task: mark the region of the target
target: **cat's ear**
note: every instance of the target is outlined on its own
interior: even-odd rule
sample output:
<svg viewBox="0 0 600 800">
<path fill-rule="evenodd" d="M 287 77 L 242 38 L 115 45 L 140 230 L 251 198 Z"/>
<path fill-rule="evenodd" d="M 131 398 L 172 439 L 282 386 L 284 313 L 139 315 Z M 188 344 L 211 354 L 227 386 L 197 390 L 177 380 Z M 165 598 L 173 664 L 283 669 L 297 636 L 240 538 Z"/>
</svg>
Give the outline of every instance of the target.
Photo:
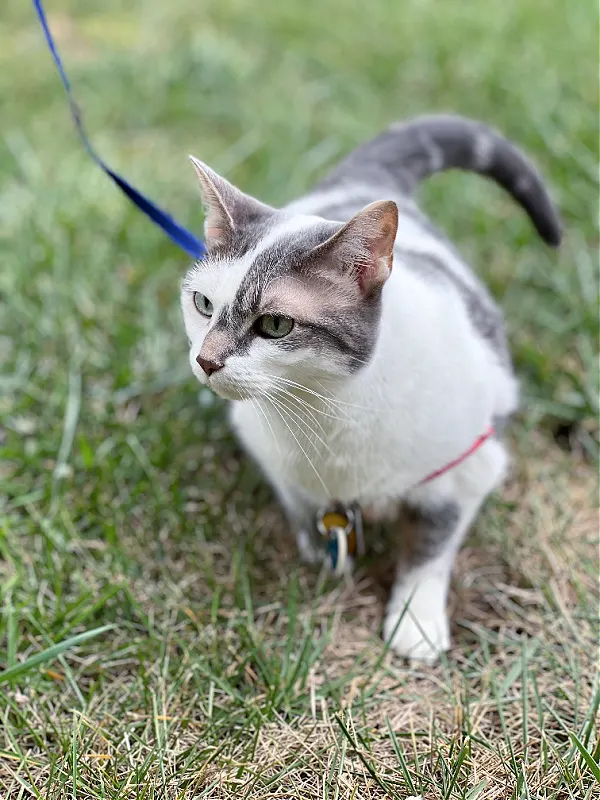
<svg viewBox="0 0 600 800">
<path fill-rule="evenodd" d="M 393 250 L 398 224 L 398 210 L 394 201 L 378 201 L 369 205 L 358 213 L 336 233 L 316 249 L 328 254 L 329 258 L 335 259 L 350 276 L 357 281 L 362 291 L 367 294 L 382 286 L 391 273 L 393 258 Z"/>
<path fill-rule="evenodd" d="M 193 165 L 200 183 L 201 194 L 205 212 L 205 220 L 204 231 L 206 243 L 209 248 L 230 243 L 237 230 L 262 218 L 273 213 L 273 209 L 242 192 L 199 160 L 190 155 L 189 157 Z"/>
</svg>

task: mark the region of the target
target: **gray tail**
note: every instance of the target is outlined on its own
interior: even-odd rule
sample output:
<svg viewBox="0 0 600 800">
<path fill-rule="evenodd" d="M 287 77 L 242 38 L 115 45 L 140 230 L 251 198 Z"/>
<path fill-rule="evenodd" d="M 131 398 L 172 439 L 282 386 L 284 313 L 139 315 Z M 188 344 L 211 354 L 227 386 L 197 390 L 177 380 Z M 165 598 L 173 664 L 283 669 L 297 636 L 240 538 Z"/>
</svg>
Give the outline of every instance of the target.
<svg viewBox="0 0 600 800">
<path fill-rule="evenodd" d="M 483 123 L 458 116 L 446 115 L 431 115 L 393 125 L 378 137 L 362 146 L 352 155 L 368 162 L 375 168 L 385 167 L 401 185 L 405 191 L 412 192 L 422 180 L 435 173 L 451 169 L 471 171 L 492 179 L 502 187 L 524 208 L 540 236 L 548 245 L 559 246 L 562 236 L 562 225 L 556 209 L 538 171 L 524 154 L 499 133 Z"/>
</svg>

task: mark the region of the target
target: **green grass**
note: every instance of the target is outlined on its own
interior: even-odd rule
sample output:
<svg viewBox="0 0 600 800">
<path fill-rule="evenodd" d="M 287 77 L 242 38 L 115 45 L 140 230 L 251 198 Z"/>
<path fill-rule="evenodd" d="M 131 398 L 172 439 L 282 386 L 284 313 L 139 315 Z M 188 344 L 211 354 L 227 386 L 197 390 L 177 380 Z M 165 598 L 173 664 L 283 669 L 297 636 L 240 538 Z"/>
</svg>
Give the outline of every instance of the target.
<svg viewBox="0 0 600 800">
<path fill-rule="evenodd" d="M 47 0 L 50 18 L 94 141 L 108 162 L 198 231 L 202 213 L 187 153 L 192 152 L 262 199 L 279 204 L 308 188 L 342 154 L 398 117 L 448 109 L 487 120 L 522 145 L 542 168 L 564 216 L 567 236 L 559 253 L 540 245 L 521 211 L 497 189 L 472 176 L 444 175 L 424 187 L 423 204 L 476 265 L 506 309 L 511 341 L 524 391 L 523 411 L 513 430 L 516 473 L 504 492 L 489 504 L 461 554 L 453 592 L 454 650 L 434 669 L 411 669 L 385 652 L 377 636 L 385 595 L 376 574 L 385 558 L 376 539 L 354 586 L 337 583 L 298 564 L 291 539 L 268 489 L 229 435 L 222 406 L 200 391 L 190 376 L 177 292 L 187 261 L 133 209 L 85 156 L 72 129 L 62 91 L 28 3 L 5 0 L 0 25 L 0 361 L 0 798 L 92 798 L 399 798 L 579 800 L 598 796 L 598 534 L 596 468 L 598 430 L 597 21 L 591 4 L 501 0 L 477 3 L 379 0 L 367 6 L 335 0 L 258 4 L 242 0 L 149 2 Z"/>
</svg>

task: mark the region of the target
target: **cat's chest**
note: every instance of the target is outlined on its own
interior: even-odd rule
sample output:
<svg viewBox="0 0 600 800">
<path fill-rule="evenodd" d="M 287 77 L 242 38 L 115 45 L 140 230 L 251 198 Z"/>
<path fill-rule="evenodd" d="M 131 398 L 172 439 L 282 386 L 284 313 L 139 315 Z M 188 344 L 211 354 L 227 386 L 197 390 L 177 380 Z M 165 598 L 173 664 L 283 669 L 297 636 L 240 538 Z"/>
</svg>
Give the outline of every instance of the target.
<svg viewBox="0 0 600 800">
<path fill-rule="evenodd" d="M 266 471 L 282 482 L 299 488 L 315 501 L 324 502 L 332 498 L 347 501 L 366 499 L 380 494 L 381 488 L 389 479 L 397 465 L 391 463 L 389 432 L 382 423 L 374 427 L 359 415 L 338 411 L 327 416 L 311 415 L 285 416 L 270 420 L 271 429 L 263 430 L 261 444 L 254 450 Z M 255 427 L 253 434 L 257 439 L 259 428 Z"/>
</svg>

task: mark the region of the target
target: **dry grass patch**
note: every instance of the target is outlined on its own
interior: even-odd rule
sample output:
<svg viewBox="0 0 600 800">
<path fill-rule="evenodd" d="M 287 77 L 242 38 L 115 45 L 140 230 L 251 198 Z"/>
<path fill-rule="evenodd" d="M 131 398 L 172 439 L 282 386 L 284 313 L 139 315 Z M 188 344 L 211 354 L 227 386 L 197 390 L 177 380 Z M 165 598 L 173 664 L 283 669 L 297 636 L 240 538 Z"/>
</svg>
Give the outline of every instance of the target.
<svg viewBox="0 0 600 800">
<path fill-rule="evenodd" d="M 523 797 L 560 798 L 594 797 L 594 778 L 571 736 L 597 755 L 597 532 L 596 483 L 593 469 L 537 439 L 527 461 L 522 461 L 502 499 L 491 505 L 459 556 L 453 590 L 454 648 L 437 668 L 410 667 L 386 651 L 377 637 L 386 591 L 376 580 L 377 558 L 357 574 L 355 583 L 335 584 L 303 568 L 299 573 L 278 512 L 270 505 L 238 510 L 240 487 L 228 491 L 230 538 L 187 555 L 204 558 L 204 572 L 190 572 L 177 544 L 163 540 L 164 558 L 159 568 L 152 553 L 137 552 L 141 575 L 124 580 L 113 631 L 99 644 L 68 654 L 7 689 L 0 772 L 10 798 L 45 787 L 44 798 L 64 798 L 77 786 L 77 797 L 336 798 L 462 798 L 494 800 Z M 257 531 L 250 550 L 236 550 L 236 536 L 249 524 Z M 123 602 L 130 603 L 131 618 L 120 625 Z"/>
</svg>

